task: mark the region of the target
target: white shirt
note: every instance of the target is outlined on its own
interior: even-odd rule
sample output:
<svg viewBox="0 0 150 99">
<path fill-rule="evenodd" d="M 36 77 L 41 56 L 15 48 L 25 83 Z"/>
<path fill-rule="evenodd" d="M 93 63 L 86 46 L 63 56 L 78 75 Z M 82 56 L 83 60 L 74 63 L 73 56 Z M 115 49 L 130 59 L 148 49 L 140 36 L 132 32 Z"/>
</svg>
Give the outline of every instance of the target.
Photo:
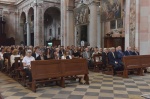
<svg viewBox="0 0 150 99">
<path fill-rule="evenodd" d="M 36 58 L 40 55 L 38 53 L 34 53 L 36 54 Z"/>
<path fill-rule="evenodd" d="M 11 55 L 10 57 L 11 67 L 12 65 L 15 61 L 15 57 L 20 57 L 20 55 Z"/>
<path fill-rule="evenodd" d="M 61 59 L 66 59 L 66 56 L 62 56 Z M 69 55 L 69 58 L 72 59 L 72 57 L 73 56 Z"/>
<path fill-rule="evenodd" d="M 29 65 L 31 65 L 31 61 L 35 61 L 35 59 L 32 55 L 31 57 L 25 56 L 22 61 L 24 63 L 28 66 Z"/>
<path fill-rule="evenodd" d="M 3 59 L 3 53 L 1 52 L 0 51 L 0 56 L 3 61 L 4 57 Z"/>
</svg>

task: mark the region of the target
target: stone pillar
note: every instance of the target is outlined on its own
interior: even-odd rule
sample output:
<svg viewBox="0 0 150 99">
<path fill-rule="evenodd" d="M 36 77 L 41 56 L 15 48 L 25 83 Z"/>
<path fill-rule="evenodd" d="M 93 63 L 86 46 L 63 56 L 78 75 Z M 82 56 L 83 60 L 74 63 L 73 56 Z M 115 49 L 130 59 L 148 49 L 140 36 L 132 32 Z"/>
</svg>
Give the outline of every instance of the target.
<svg viewBox="0 0 150 99">
<path fill-rule="evenodd" d="M 31 33 L 30 33 L 30 24 L 29 24 L 29 21 L 27 20 L 26 25 L 27 25 L 27 46 L 30 46 L 31 45 Z M 28 18 L 27 18 L 28 19 Z"/>
<path fill-rule="evenodd" d="M 102 43 L 101 47 L 104 48 L 104 43 L 105 31 L 105 22 L 101 22 L 101 33 L 102 31 L 101 36 L 101 45 Z"/>
<path fill-rule="evenodd" d="M 34 46 L 44 45 L 44 32 L 43 34 L 44 30 L 43 27 L 44 29 L 43 22 L 44 24 L 43 20 L 44 22 L 43 17 L 44 16 L 43 13 L 42 9 L 43 9 L 42 7 L 42 3 L 38 2 L 36 2 L 34 8 Z"/>
<path fill-rule="evenodd" d="M 90 9 L 90 18 L 89 31 L 89 42 L 91 47 L 93 47 L 97 46 L 97 6 L 95 2 L 93 2 L 89 5 Z"/>
<path fill-rule="evenodd" d="M 35 3 L 34 8 L 34 46 L 37 46 L 39 43 L 37 33 L 38 33 L 37 30 L 37 24 L 38 26 L 37 17 L 37 5 Z"/>
<path fill-rule="evenodd" d="M 67 16 L 66 16 L 67 2 L 69 0 L 61 0 L 61 45 L 66 46 L 67 41 L 66 36 L 67 31 L 66 26 L 66 22 Z"/>
<path fill-rule="evenodd" d="M 136 28 L 135 32 L 136 30 L 135 35 L 135 47 L 138 47 L 139 49 L 139 14 L 140 8 L 139 10 L 140 6 L 140 1 L 138 0 L 136 0 Z"/>
<path fill-rule="evenodd" d="M 74 41 L 74 37 L 75 39 L 74 34 L 75 29 L 74 26 L 74 18 L 73 7 L 68 5 L 67 14 L 67 46 L 70 46 L 75 44 Z"/>
<path fill-rule="evenodd" d="M 73 10 L 74 4 L 74 0 L 61 0 L 61 45 L 65 46 L 74 45 L 74 17 Z"/>
<path fill-rule="evenodd" d="M 97 47 L 102 47 L 101 44 L 102 39 L 101 38 L 101 22 L 100 15 L 100 11 L 98 9 L 97 20 Z"/>
<path fill-rule="evenodd" d="M 125 50 L 127 46 L 128 48 L 129 44 L 129 36 L 130 30 L 129 32 L 130 27 L 128 26 L 131 24 L 129 24 L 130 10 L 130 0 L 126 0 L 126 7 L 125 12 L 126 10 L 125 15 Z"/>
<path fill-rule="evenodd" d="M 150 5 L 149 0 L 139 0 L 139 5 L 140 3 L 139 7 L 140 5 L 139 9 L 140 7 L 139 20 L 140 18 L 139 23 L 139 40 L 140 54 L 143 55 L 149 55 L 150 53 L 150 27 L 149 29 L 150 23 L 150 12 L 149 14 Z"/>
</svg>

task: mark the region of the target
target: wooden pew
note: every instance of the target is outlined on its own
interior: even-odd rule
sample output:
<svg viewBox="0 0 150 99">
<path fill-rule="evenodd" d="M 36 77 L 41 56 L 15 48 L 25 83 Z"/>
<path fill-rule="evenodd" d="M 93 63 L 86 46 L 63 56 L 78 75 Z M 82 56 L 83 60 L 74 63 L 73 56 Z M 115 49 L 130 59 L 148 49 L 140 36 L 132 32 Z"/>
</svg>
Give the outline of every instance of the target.
<svg viewBox="0 0 150 99">
<path fill-rule="evenodd" d="M 136 70 L 138 75 L 143 75 L 143 68 L 148 65 L 145 65 L 145 63 L 148 64 L 145 62 L 148 62 L 147 57 L 143 56 L 126 56 L 124 57 L 123 58 L 124 67 L 123 76 L 124 78 L 128 78 L 128 71 L 133 70 L 133 69 Z"/>
<path fill-rule="evenodd" d="M 39 61 L 32 61 L 31 64 L 32 68 L 31 70 L 32 76 L 32 85 L 31 87 L 32 91 L 36 92 L 36 83 L 39 82 L 43 82 L 50 81 L 50 78 L 57 78 L 59 79 L 55 79 L 60 81 L 60 85 L 61 87 L 65 87 L 65 77 L 68 76 L 80 75 L 84 75 L 84 78 L 86 82 L 86 84 L 89 84 L 88 69 L 87 63 L 85 59 L 73 59 L 71 60 L 55 60 Z"/>
<path fill-rule="evenodd" d="M 93 54 L 94 66 L 94 70 L 92 71 L 97 72 L 99 72 L 99 70 L 100 68 L 103 69 L 101 68 L 103 63 L 102 62 L 102 54 L 95 54 L 94 56 Z"/>
<path fill-rule="evenodd" d="M 138 56 L 140 57 L 141 66 L 144 68 L 150 67 L 150 55 L 142 55 Z"/>
<path fill-rule="evenodd" d="M 69 76 L 80 75 L 84 75 L 84 79 L 86 82 L 84 83 L 89 84 L 88 69 L 87 60 L 85 59 L 73 59 L 71 60 L 61 60 L 62 70 L 63 72 L 62 73 L 63 77 Z M 64 78 L 63 79 L 64 81 Z"/>
<path fill-rule="evenodd" d="M 109 60 L 107 56 L 106 59 L 106 70 L 102 72 L 107 75 L 114 75 L 114 70 L 113 66 L 109 64 Z"/>
</svg>

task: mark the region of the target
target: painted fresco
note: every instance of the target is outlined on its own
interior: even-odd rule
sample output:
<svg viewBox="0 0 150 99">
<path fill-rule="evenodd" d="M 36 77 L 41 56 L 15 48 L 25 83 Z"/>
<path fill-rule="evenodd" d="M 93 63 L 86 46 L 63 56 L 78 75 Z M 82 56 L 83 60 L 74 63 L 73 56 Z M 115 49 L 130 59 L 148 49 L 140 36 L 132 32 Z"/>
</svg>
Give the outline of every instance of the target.
<svg viewBox="0 0 150 99">
<path fill-rule="evenodd" d="M 121 18 L 121 12 L 122 0 L 102 0 L 101 5 L 101 21 L 106 22 L 104 21 L 109 21 Z"/>
<path fill-rule="evenodd" d="M 81 6 L 75 9 L 74 12 L 75 16 L 74 14 L 75 18 L 75 24 L 78 25 L 84 25 L 89 23 L 89 7 L 86 5 L 81 5 Z"/>
</svg>

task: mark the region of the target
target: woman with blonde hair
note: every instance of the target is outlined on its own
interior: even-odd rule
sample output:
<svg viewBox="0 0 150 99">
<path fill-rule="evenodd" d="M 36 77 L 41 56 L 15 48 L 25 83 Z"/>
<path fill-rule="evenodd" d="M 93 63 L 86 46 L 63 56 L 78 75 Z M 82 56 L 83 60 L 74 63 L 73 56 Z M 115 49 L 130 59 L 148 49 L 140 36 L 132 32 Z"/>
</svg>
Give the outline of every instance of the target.
<svg viewBox="0 0 150 99">
<path fill-rule="evenodd" d="M 15 57 L 20 57 L 19 53 L 18 55 L 18 51 L 19 50 L 15 49 L 12 51 L 12 55 L 10 57 L 10 62 L 12 67 L 15 62 Z"/>
<path fill-rule="evenodd" d="M 72 57 L 69 53 L 68 51 L 65 51 L 62 57 L 60 58 L 63 59 L 72 59 Z"/>
</svg>

